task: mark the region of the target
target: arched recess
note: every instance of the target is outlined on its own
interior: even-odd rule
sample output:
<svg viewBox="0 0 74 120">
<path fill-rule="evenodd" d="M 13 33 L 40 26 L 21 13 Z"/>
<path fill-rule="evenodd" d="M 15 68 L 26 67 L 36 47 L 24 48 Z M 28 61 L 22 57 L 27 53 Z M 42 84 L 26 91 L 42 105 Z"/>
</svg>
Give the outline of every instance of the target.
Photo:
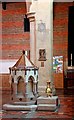
<svg viewBox="0 0 74 120">
<path fill-rule="evenodd" d="M 33 94 L 34 92 L 34 77 L 32 76 L 31 75 L 28 79 L 28 94 Z"/>
<path fill-rule="evenodd" d="M 11 81 L 11 94 L 13 94 L 14 90 L 14 78 L 12 76 Z"/>
<path fill-rule="evenodd" d="M 24 80 L 22 76 L 20 76 L 16 79 L 18 80 L 17 89 L 17 94 L 23 94 L 24 92 Z"/>
</svg>

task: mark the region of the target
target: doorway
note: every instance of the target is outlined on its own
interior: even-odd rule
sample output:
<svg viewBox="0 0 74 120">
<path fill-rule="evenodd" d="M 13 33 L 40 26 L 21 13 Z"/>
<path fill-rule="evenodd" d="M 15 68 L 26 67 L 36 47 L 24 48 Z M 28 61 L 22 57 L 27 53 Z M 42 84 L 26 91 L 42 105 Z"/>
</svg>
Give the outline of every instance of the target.
<svg viewBox="0 0 74 120">
<path fill-rule="evenodd" d="M 74 66 L 74 51 L 73 53 L 74 49 L 74 43 L 73 45 L 74 37 L 74 6 L 70 6 L 69 8 L 69 12 L 68 16 L 69 14 L 68 21 L 68 66 Z"/>
</svg>

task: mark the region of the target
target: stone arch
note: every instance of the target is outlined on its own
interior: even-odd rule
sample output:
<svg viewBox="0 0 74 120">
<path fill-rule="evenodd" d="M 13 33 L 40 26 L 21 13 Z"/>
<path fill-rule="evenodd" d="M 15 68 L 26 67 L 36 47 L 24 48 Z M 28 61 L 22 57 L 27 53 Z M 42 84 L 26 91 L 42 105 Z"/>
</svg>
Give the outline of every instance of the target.
<svg viewBox="0 0 74 120">
<path fill-rule="evenodd" d="M 24 92 L 24 78 L 21 76 L 20 75 L 17 79 L 17 94 L 23 94 Z"/>
</svg>

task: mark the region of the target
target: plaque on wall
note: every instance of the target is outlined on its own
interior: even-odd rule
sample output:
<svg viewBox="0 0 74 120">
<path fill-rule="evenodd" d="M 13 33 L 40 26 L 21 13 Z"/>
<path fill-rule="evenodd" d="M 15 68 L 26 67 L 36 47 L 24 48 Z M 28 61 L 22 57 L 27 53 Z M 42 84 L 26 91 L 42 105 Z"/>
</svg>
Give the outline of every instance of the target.
<svg viewBox="0 0 74 120">
<path fill-rule="evenodd" d="M 46 61 L 46 50 L 44 49 L 39 49 L 39 61 Z"/>
<path fill-rule="evenodd" d="M 40 32 L 44 32 L 46 28 L 46 27 L 45 23 L 39 23 L 38 26 L 38 31 Z"/>
<path fill-rule="evenodd" d="M 41 62 L 41 67 L 44 67 L 44 62 Z"/>
</svg>

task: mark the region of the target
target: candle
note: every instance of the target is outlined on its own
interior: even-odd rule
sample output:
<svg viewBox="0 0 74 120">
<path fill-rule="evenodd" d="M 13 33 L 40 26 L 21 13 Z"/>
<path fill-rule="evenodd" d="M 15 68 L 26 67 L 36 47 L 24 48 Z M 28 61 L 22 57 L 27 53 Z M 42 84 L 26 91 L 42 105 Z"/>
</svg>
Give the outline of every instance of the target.
<svg viewBox="0 0 74 120">
<path fill-rule="evenodd" d="M 72 65 L 72 52 L 71 54 L 71 67 Z"/>
<path fill-rule="evenodd" d="M 71 54 L 71 61 L 72 59 L 72 52 Z"/>
</svg>

